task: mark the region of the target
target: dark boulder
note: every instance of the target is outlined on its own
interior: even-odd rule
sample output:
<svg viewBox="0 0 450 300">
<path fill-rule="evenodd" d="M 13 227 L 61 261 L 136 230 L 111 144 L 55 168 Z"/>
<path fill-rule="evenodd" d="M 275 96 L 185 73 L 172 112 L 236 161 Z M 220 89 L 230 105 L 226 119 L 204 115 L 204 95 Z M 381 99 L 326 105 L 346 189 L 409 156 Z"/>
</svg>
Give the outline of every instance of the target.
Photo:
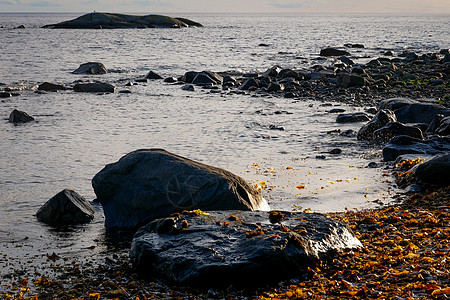
<svg viewBox="0 0 450 300">
<path fill-rule="evenodd" d="M 182 77 L 182 81 L 186 82 L 187 83 L 192 83 L 193 79 L 201 72 L 191 71 L 189 71 L 185 73 Z"/>
<path fill-rule="evenodd" d="M 423 139 L 422 131 L 417 127 L 405 125 L 397 122 L 391 122 L 383 127 L 373 132 L 373 142 L 378 144 L 385 143 L 389 141 L 394 137 L 400 135 L 413 137 L 419 139 Z"/>
<path fill-rule="evenodd" d="M 442 136 L 446 136 L 450 135 L 450 117 L 444 117 L 440 122 L 440 123 L 439 127 L 435 130 L 435 134 Z"/>
<path fill-rule="evenodd" d="M 79 66 L 79 68 L 72 72 L 75 74 L 103 74 L 107 73 L 107 69 L 106 68 L 102 63 L 96 62 L 89 62 Z"/>
<path fill-rule="evenodd" d="M 273 82 L 269 84 L 267 88 L 267 92 L 272 93 L 272 92 L 276 92 L 282 90 L 282 85 L 278 84 L 280 83 Z"/>
<path fill-rule="evenodd" d="M 299 79 L 299 73 L 296 72 L 296 71 L 289 69 L 284 69 L 280 71 L 277 76 L 278 77 L 282 79 L 286 78 L 290 78 Z"/>
<path fill-rule="evenodd" d="M 34 117 L 31 116 L 27 113 L 23 111 L 20 111 L 16 109 L 14 109 L 11 113 L 9 117 L 9 122 L 12 123 L 25 123 L 30 122 L 35 120 Z"/>
<path fill-rule="evenodd" d="M 76 192 L 70 189 L 65 189 L 57 194 L 49 200 L 40 208 L 36 214 L 38 220 L 44 223 L 52 225 L 70 225 L 86 223 L 94 219 L 94 210 L 91 204 L 83 197 Z"/>
<path fill-rule="evenodd" d="M 79 92 L 83 92 L 102 93 L 113 93 L 117 90 L 116 89 L 113 85 L 106 83 L 84 83 L 80 84 L 77 84 L 73 87 L 74 91 Z"/>
<path fill-rule="evenodd" d="M 324 48 L 326 49 L 321 49 L 320 54 L 320 56 L 345 56 L 350 55 L 350 53 L 346 51 L 337 49 L 335 48 Z"/>
<path fill-rule="evenodd" d="M 94 191 L 104 210 L 106 227 L 112 227 L 133 228 L 160 217 L 166 217 L 173 213 L 187 209 L 216 210 L 247 210 L 268 209 L 268 205 L 258 192 L 242 178 L 222 169 L 210 166 L 173 154 L 161 149 L 142 149 L 130 153 L 121 158 L 118 162 L 108 165 L 95 176 L 92 181 Z"/>
<path fill-rule="evenodd" d="M 341 73 L 340 73 L 337 80 L 337 84 L 342 87 L 344 88 L 355 87 L 361 87 L 366 85 L 367 84 L 367 80 L 366 78 L 355 75 L 343 72 Z"/>
<path fill-rule="evenodd" d="M 180 89 L 187 91 L 195 91 L 195 87 L 194 86 L 190 84 L 187 84 L 181 87 L 183 88 Z"/>
<path fill-rule="evenodd" d="M 217 82 L 207 74 L 203 73 L 198 73 L 192 81 L 192 85 L 193 84 L 201 86 L 210 85 L 215 85 Z"/>
<path fill-rule="evenodd" d="M 281 72 L 282 68 L 278 66 L 273 66 L 265 71 L 262 75 L 262 77 L 275 77 Z"/>
<path fill-rule="evenodd" d="M 66 90 L 66 87 L 64 85 L 56 84 L 45 82 L 38 86 L 38 90 L 49 91 L 55 91 L 62 90 Z"/>
<path fill-rule="evenodd" d="M 319 266 L 322 259 L 329 259 L 346 249 L 356 249 L 361 247 L 361 243 L 346 225 L 323 215 L 314 213 L 264 212 L 213 211 L 206 215 L 180 215 L 156 220 L 141 228 L 135 235 L 132 243 L 130 255 L 133 264 L 140 273 L 164 278 L 179 284 L 197 286 L 227 286 L 232 285 L 247 286 L 288 279 Z"/>
<path fill-rule="evenodd" d="M 7 92 L 0 92 L 0 98 L 9 98 L 13 96 L 11 93 Z"/>
<path fill-rule="evenodd" d="M 241 84 L 238 88 L 240 90 L 249 90 L 253 88 L 259 88 L 259 84 L 258 80 L 251 78 L 249 78 Z"/>
<path fill-rule="evenodd" d="M 433 157 L 433 158 L 422 163 L 413 168 L 414 176 L 419 182 L 428 184 L 444 186 L 450 186 L 450 153 L 446 154 L 440 155 Z"/>
<path fill-rule="evenodd" d="M 358 140 L 363 140 L 372 141 L 374 137 L 373 138 L 373 133 L 377 130 L 383 127 L 389 123 L 392 122 L 396 122 L 396 118 L 394 113 L 388 109 L 382 109 L 377 112 L 377 113 L 369 122 L 362 126 L 358 132 L 357 137 Z"/>
<path fill-rule="evenodd" d="M 337 59 L 339 60 L 345 64 L 350 66 L 355 64 L 351 59 L 346 56 L 342 56 Z"/>
<path fill-rule="evenodd" d="M 370 118 L 366 113 L 360 112 L 356 112 L 358 113 L 353 113 L 339 114 L 336 119 L 336 122 L 339 123 L 344 123 L 363 122 L 368 121 L 371 119 Z"/>
<path fill-rule="evenodd" d="M 174 77 L 168 77 L 164 79 L 164 82 L 167 83 L 174 83 L 178 82 L 178 79 Z"/>
<path fill-rule="evenodd" d="M 450 109 L 444 107 L 440 105 L 432 103 L 424 103 L 416 102 L 418 103 L 413 103 L 402 107 L 394 111 L 396 115 L 398 121 L 402 123 L 424 123 L 428 124 L 431 122 L 435 115 L 440 114 L 445 117 L 450 115 Z"/>
<path fill-rule="evenodd" d="M 149 71 L 146 75 L 145 78 L 147 79 L 156 80 L 163 79 L 163 77 L 153 71 Z"/>
<path fill-rule="evenodd" d="M 432 136 L 425 140 L 417 139 L 412 137 L 406 136 L 397 136 L 392 139 L 383 149 L 383 161 L 395 161 L 398 156 L 405 154 L 421 154 L 434 155 L 445 154 L 450 152 L 450 137 L 444 137 Z"/>
<path fill-rule="evenodd" d="M 442 115 L 438 114 L 434 116 L 430 123 L 429 123 L 425 133 L 428 135 L 430 135 L 434 134 L 437 129 L 439 128 L 444 117 Z"/>
<path fill-rule="evenodd" d="M 391 99 L 384 100 L 379 103 L 378 108 L 379 109 L 388 109 L 392 111 L 394 111 L 408 105 L 415 103 L 417 103 L 417 101 L 407 98 L 389 98 Z"/>
</svg>

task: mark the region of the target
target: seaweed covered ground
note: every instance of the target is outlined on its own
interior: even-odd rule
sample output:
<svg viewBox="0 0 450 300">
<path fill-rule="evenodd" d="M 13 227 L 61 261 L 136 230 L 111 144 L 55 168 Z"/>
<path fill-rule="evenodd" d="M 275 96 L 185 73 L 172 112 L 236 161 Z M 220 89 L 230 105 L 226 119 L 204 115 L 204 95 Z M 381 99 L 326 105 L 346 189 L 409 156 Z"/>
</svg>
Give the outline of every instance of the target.
<svg viewBox="0 0 450 300">
<path fill-rule="evenodd" d="M 325 262 L 319 267 L 290 280 L 262 287 L 252 288 L 229 287 L 225 289 L 193 289 L 164 283 L 151 278 L 143 278 L 135 272 L 130 263 L 127 251 L 117 251 L 100 264 L 85 262 L 68 261 L 56 255 L 49 255 L 46 262 L 55 275 L 52 279 L 36 274 L 30 278 L 15 274 L 11 285 L 0 284 L 3 299 L 290 299 L 448 299 L 450 295 L 450 262 L 448 256 L 450 248 L 450 186 L 445 187 L 428 187 L 422 192 L 399 197 L 399 204 L 379 209 L 333 213 L 328 216 L 349 224 L 365 247 L 357 251 L 350 251 L 338 254 L 332 261 Z M 420 160 L 405 162 L 391 171 L 401 181 L 408 175 L 408 169 Z"/>
</svg>

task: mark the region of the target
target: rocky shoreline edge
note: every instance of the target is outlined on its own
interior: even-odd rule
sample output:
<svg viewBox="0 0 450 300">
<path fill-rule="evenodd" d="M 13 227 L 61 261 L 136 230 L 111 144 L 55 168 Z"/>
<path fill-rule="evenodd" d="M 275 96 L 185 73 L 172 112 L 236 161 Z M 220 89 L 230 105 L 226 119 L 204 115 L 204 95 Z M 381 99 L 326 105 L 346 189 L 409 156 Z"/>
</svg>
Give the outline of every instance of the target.
<svg viewBox="0 0 450 300">
<path fill-rule="evenodd" d="M 313 298 L 317 296 L 333 298 L 358 297 L 376 297 L 402 294 L 406 297 L 417 295 L 422 298 L 443 297 L 449 293 L 448 288 L 449 271 L 445 257 L 448 252 L 448 241 L 449 231 L 445 227 L 449 220 L 448 201 L 448 157 L 449 148 L 448 133 L 448 69 L 447 53 L 444 57 L 430 54 L 427 66 L 433 65 L 433 72 L 440 70 L 439 79 L 419 78 L 400 85 L 399 93 L 397 84 L 387 84 L 380 89 L 373 85 L 374 73 L 368 76 L 340 71 L 332 74 L 325 71 L 317 78 L 300 76 L 298 71 L 274 67 L 267 70 L 267 76 L 249 75 L 224 81 L 226 76 L 207 71 L 187 73 L 180 79 L 174 78 L 173 84 L 182 83 L 188 92 L 198 86 L 216 92 L 222 90 L 245 94 L 250 93 L 258 94 L 271 93 L 281 97 L 297 99 L 308 96 L 308 87 L 326 85 L 313 95 L 320 100 L 324 97 L 331 97 L 335 100 L 356 105 L 377 103 L 378 108 L 374 117 L 366 116 L 368 122 L 358 134 L 365 141 L 389 144 L 395 148 L 396 154 L 389 153 L 387 161 L 397 160 L 395 165 L 399 184 L 406 184 L 413 193 L 400 205 L 374 210 L 329 215 L 347 224 L 362 243 L 363 248 L 343 252 L 328 262 L 310 268 L 299 278 L 281 282 L 278 289 L 274 290 L 269 286 L 249 290 L 236 288 L 199 290 L 163 284 L 159 281 L 143 281 L 131 265 L 127 253 L 113 254 L 111 260 L 93 270 L 103 279 L 108 278 L 107 284 L 100 284 L 89 265 L 80 265 L 75 262 L 73 266 L 57 267 L 61 281 L 39 277 L 31 283 L 27 278 L 19 278 L 7 288 L 13 294 L 31 297 L 27 286 L 33 284 L 39 291 L 39 297 L 73 298 L 78 297 L 97 299 L 104 295 L 114 298 L 128 298 L 132 296 L 146 299 L 151 297 L 214 298 L 230 297 L 235 298 L 287 298 L 294 297 Z M 424 154 L 445 157 L 437 166 L 441 173 L 421 176 L 414 164 L 420 162 L 417 157 Z M 437 97 L 432 100 L 388 99 L 382 103 L 377 100 L 386 95 L 405 96 L 411 89 L 419 90 L 421 96 Z M 77 92 L 116 92 L 109 90 L 91 90 L 93 82 L 84 84 L 91 84 L 87 91 L 84 86 L 72 89 Z M 423 63 L 414 63 L 419 57 L 410 60 L 410 66 L 423 66 Z M 398 159 L 399 155 L 410 153 L 416 157 Z M 49 255 L 48 261 L 56 261 L 65 259 Z M 372 92 L 376 95 L 367 99 L 360 96 Z M 424 111 L 436 109 L 423 120 Z M 340 116 L 355 120 L 360 120 L 361 116 Z M 154 73 L 150 73 L 141 81 L 151 80 Z M 68 283 L 77 277 L 79 286 Z M 382 275 L 378 272 L 381 266 L 387 266 Z M 426 222 L 419 224 L 417 219 L 426 218 Z M 397 123 L 407 127 L 399 131 Z M 436 185 L 435 178 L 445 178 Z M 260 236 L 262 232 L 255 229 L 255 236 Z M 327 94 L 330 90 L 337 91 L 337 94 Z M 56 90 L 53 85 L 48 91 Z M 389 251 L 384 255 L 375 255 Z M 361 98 L 351 96 L 353 93 Z M 431 167 L 433 173 L 437 168 Z M 5 292 L 4 296 L 12 295 Z"/>
</svg>

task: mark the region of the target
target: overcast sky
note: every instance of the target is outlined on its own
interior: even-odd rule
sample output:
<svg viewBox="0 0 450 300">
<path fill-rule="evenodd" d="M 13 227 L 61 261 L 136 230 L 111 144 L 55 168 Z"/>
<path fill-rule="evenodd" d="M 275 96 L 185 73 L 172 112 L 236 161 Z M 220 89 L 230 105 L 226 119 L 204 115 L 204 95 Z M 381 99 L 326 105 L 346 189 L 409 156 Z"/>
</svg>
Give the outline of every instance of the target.
<svg viewBox="0 0 450 300">
<path fill-rule="evenodd" d="M 0 0 L 0 12 L 89 12 L 93 11 L 112 12 L 156 13 L 185 12 L 297 12 L 368 12 L 399 13 L 443 13 L 450 14 L 450 0 L 296 0 L 172 0 L 77 0 Z"/>
</svg>

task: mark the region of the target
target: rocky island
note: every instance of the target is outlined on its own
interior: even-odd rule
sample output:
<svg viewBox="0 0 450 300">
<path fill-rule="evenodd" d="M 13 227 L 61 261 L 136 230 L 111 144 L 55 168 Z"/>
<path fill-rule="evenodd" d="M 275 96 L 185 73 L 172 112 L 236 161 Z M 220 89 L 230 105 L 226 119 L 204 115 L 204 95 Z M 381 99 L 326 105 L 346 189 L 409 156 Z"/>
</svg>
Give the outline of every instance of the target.
<svg viewBox="0 0 450 300">
<path fill-rule="evenodd" d="M 109 29 L 132 28 L 177 28 L 194 26 L 198 27 L 202 27 L 202 24 L 185 18 L 173 18 L 168 16 L 158 15 L 148 15 L 142 16 L 121 14 L 93 12 L 86 14 L 75 19 L 55 24 L 44 25 L 43 28 L 62 29 Z"/>
</svg>

